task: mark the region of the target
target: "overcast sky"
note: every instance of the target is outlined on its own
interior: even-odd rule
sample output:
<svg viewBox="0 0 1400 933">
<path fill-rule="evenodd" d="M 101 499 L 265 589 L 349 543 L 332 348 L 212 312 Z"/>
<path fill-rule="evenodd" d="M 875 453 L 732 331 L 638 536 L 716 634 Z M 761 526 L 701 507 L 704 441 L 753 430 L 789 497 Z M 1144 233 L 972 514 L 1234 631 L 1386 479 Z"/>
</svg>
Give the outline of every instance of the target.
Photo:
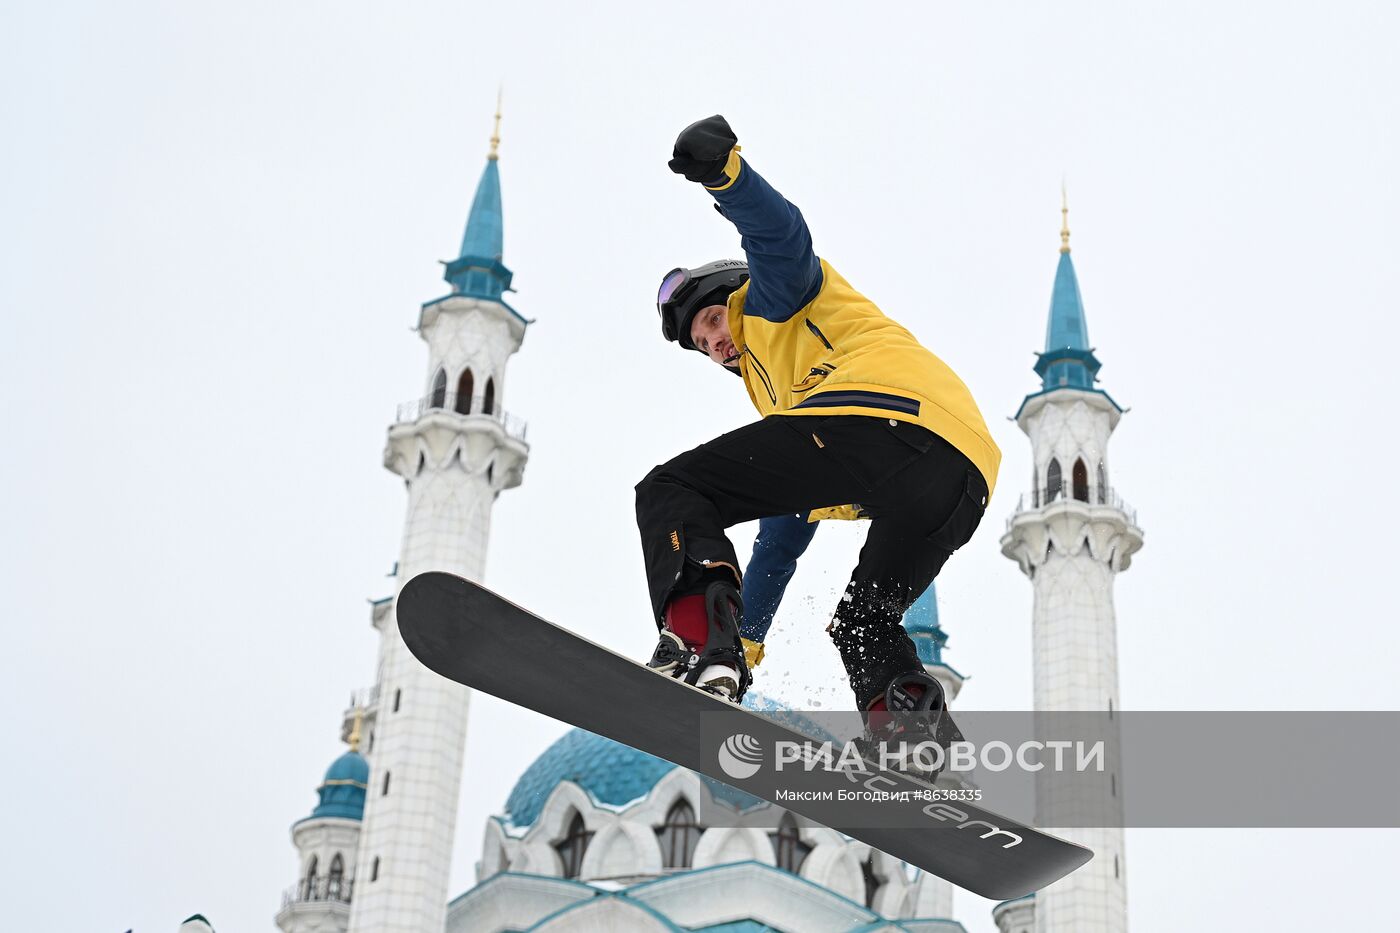
<svg viewBox="0 0 1400 933">
<path fill-rule="evenodd" d="M 737 235 L 665 162 L 677 130 L 698 117 L 724 112 L 755 166 L 806 213 L 820 254 L 957 369 L 973 389 L 1006 456 L 989 520 L 938 580 L 951 663 L 971 677 L 959 705 L 1001 710 L 1030 704 L 1030 585 L 997 548 L 1003 522 L 1030 479 L 1029 444 L 1008 417 L 1033 389 L 1059 242 L 1060 182 L 1068 183 L 1073 249 L 1104 388 L 1129 409 L 1110 445 L 1111 482 L 1138 509 L 1147 544 L 1116 586 L 1123 702 L 1126 709 L 1397 709 L 1393 551 L 1400 143 L 1397 115 L 1399 17 L 1392 3 L 901 4 L 874 15 L 856 4 L 622 5 L 279 3 L 9 3 L 0 14 L 1 395 L 9 441 L 3 489 L 4 682 L 11 720 L 0 784 L 7 928 L 161 933 L 200 910 L 223 932 L 267 930 L 297 867 L 288 827 L 311 811 L 351 690 L 371 684 L 377 643 L 366 600 L 390 595 L 406 496 L 379 458 L 396 403 L 425 394 L 426 349 L 413 331 L 419 304 L 446 292 L 437 260 L 453 259 L 488 144 L 497 88 L 504 86 L 501 170 L 513 305 L 535 322 L 510 367 L 502 404 L 531 423 L 526 483 L 497 501 L 487 582 L 522 604 L 636 658 L 653 644 L 632 510 L 632 484 L 654 464 L 754 416 L 738 382 L 660 340 L 651 296 L 665 270 L 737 253 Z M 1137 831 L 1128 833 L 1129 908 L 1134 932 L 1186 929 L 1361 929 L 1375 926 L 1373 894 L 1394 886 L 1396 831 Z M 775 627 L 757 689 L 799 705 L 846 700 L 823 628 L 860 543 L 858 526 L 819 533 Z M 474 700 L 452 891 L 471 887 L 484 821 L 561 726 L 480 696 Z M 989 902 L 959 892 L 954 913 L 974 933 L 990 931 Z"/>
</svg>

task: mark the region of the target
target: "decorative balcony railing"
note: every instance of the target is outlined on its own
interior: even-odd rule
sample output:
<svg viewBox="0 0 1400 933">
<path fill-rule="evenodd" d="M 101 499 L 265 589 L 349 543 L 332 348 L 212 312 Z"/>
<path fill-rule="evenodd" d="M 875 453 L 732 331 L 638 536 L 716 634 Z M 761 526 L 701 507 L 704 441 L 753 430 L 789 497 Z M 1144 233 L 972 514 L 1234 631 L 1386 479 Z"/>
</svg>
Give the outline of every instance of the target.
<svg viewBox="0 0 1400 933">
<path fill-rule="evenodd" d="M 1124 512 L 1130 524 L 1137 526 L 1137 514 L 1114 489 L 1095 485 L 1076 489 L 1071 485 L 1063 485 L 1059 487 L 1045 487 L 1021 494 L 1013 513 L 1007 520 L 1008 531 L 1021 514 L 1058 504 L 1079 503 L 1086 506 L 1111 508 Z"/>
<path fill-rule="evenodd" d="M 304 879 L 284 892 L 282 900 L 283 910 L 296 904 L 330 902 L 334 903 L 349 904 L 352 899 L 353 879 L 329 876 Z"/>
<path fill-rule="evenodd" d="M 352 692 L 348 709 L 352 710 L 358 708 L 368 708 L 373 706 L 377 702 L 379 689 L 377 685 L 373 685 Z"/>
<path fill-rule="evenodd" d="M 508 436 L 522 442 L 526 441 L 527 421 L 502 410 L 493 403 L 489 404 L 484 396 L 463 397 L 459 399 L 458 394 L 453 392 L 439 392 L 427 397 L 406 402 L 398 406 L 395 423 L 401 424 L 415 421 L 431 411 L 439 411 L 467 418 L 483 418 L 493 420 L 502 426 Z"/>
</svg>

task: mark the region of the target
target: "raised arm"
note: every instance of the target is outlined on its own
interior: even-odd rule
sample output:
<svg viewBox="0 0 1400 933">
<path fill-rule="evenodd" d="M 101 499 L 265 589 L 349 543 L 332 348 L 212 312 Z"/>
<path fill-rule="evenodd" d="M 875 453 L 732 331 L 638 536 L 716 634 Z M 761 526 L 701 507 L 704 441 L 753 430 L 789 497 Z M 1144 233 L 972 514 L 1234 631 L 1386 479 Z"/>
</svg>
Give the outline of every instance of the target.
<svg viewBox="0 0 1400 933">
<path fill-rule="evenodd" d="M 799 209 L 790 203 L 740 157 L 736 137 L 723 117 L 715 115 L 688 126 L 678 137 L 670 165 L 672 170 L 704 185 L 716 200 L 719 211 L 737 227 L 749 267 L 750 281 L 744 312 L 778 322 L 788 320 L 815 297 L 822 284 L 821 266 L 813 250 L 810 233 Z"/>
</svg>

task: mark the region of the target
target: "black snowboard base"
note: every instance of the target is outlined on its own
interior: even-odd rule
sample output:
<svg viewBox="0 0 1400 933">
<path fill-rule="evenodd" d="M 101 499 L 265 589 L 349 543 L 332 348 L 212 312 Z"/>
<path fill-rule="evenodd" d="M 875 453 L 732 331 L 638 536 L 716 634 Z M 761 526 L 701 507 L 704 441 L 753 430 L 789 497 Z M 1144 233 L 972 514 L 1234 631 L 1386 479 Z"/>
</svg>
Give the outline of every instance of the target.
<svg viewBox="0 0 1400 933">
<path fill-rule="evenodd" d="M 396 609 L 400 632 L 408 648 L 425 666 L 444 677 L 696 771 L 827 826 L 984 897 L 1003 900 L 1022 896 L 1052 883 L 1092 859 L 1093 852 L 962 800 L 928 803 L 932 784 L 870 764 L 866 786 L 880 786 L 896 798 L 880 804 L 879 820 L 854 817 L 849 802 L 841 807 L 815 799 L 776 799 L 773 774 L 738 779 L 725 771 L 714 744 L 697 740 L 695 730 L 676 726 L 722 716 L 725 733 L 766 748 L 779 741 L 820 744 L 823 740 L 664 675 L 547 622 L 473 582 L 446 573 L 432 572 L 413 577 L 400 592 Z M 847 773 L 817 769 L 798 775 L 807 787 L 834 792 L 852 787 Z"/>
</svg>

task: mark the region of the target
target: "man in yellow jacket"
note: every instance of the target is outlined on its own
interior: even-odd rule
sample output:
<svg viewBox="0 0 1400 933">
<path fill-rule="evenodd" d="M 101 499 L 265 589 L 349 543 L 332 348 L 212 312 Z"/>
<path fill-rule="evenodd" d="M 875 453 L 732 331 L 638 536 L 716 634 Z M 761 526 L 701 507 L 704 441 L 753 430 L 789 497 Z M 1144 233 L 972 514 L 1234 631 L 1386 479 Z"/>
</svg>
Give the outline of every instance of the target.
<svg viewBox="0 0 1400 933">
<path fill-rule="evenodd" d="M 667 274 L 657 295 L 663 335 L 740 374 L 762 420 L 730 432 L 653 469 L 636 487 L 638 517 L 654 613 L 662 635 L 650 666 L 737 701 L 751 681 L 741 644 L 741 579 L 735 552 L 723 530 L 741 522 L 858 504 L 872 527 L 829 628 L 861 710 L 941 710 L 943 699 L 936 681 L 926 675 L 901 624 L 904 612 L 978 526 L 995 482 L 1001 456 L 967 387 L 947 365 L 816 256 L 804 217 L 741 158 L 736 137 L 723 117 L 715 115 L 685 128 L 676 142 L 670 169 L 703 186 L 739 232 L 746 260 L 724 260 Z"/>
</svg>

